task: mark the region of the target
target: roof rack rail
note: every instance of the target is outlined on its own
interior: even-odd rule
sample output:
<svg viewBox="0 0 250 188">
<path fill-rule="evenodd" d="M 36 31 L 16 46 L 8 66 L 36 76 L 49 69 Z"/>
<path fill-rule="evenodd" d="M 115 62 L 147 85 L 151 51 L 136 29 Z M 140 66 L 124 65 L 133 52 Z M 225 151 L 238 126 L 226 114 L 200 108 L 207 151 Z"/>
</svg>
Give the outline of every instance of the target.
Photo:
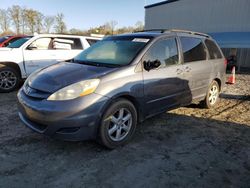
<svg viewBox="0 0 250 188">
<path fill-rule="evenodd" d="M 187 30 L 177 29 L 151 29 L 149 30 L 136 31 L 133 33 L 142 32 L 153 32 L 153 31 L 162 33 L 171 32 L 175 32 L 186 33 L 190 34 L 203 36 L 209 38 L 210 38 L 210 36 L 204 33 L 196 32 Z"/>
<path fill-rule="evenodd" d="M 196 35 L 204 36 L 208 38 L 210 38 L 210 36 L 204 33 L 197 32 L 188 30 L 175 29 L 171 29 L 167 31 L 174 32 L 178 32 L 191 34 Z"/>
<path fill-rule="evenodd" d="M 132 33 L 145 32 L 150 32 L 154 31 L 157 32 L 157 31 L 161 33 L 163 33 L 168 29 L 152 29 L 148 30 L 135 31 Z"/>
</svg>

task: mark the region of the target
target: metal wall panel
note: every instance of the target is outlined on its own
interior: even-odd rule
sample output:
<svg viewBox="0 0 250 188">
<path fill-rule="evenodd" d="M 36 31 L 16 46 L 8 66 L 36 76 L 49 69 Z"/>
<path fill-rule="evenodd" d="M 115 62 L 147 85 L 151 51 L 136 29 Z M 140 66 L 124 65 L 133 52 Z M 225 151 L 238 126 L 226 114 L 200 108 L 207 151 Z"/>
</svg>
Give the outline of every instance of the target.
<svg viewBox="0 0 250 188">
<path fill-rule="evenodd" d="M 185 29 L 203 32 L 209 33 L 212 32 L 234 32 L 238 31 L 241 32 L 246 31 L 244 32 L 250 31 L 250 0 L 180 0 L 174 2 L 153 7 L 145 9 L 145 29 L 168 28 L 172 28 Z"/>
</svg>

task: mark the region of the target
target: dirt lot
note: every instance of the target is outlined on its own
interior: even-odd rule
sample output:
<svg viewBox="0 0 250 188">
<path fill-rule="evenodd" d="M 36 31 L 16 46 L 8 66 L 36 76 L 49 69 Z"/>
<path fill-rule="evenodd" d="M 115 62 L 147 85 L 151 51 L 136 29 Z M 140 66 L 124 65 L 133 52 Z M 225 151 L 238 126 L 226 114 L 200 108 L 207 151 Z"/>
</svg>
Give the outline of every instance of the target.
<svg viewBox="0 0 250 188">
<path fill-rule="evenodd" d="M 0 187 L 117 187 L 242 187 L 250 187 L 250 75 L 237 75 L 237 84 L 227 86 L 221 96 L 221 103 L 213 110 L 202 109 L 197 105 L 192 105 L 174 110 L 147 120 L 139 126 L 135 137 L 130 144 L 122 148 L 110 151 L 105 149 L 93 142 L 64 142 L 46 138 L 26 128 L 18 119 L 16 103 L 16 93 L 0 94 Z"/>
</svg>

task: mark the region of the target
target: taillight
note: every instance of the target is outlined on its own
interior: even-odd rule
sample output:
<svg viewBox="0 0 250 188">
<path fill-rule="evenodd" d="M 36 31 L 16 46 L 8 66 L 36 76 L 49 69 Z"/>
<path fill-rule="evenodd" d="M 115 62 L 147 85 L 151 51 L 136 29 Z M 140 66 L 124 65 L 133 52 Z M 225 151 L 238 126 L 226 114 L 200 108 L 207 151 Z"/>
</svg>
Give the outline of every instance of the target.
<svg viewBox="0 0 250 188">
<path fill-rule="evenodd" d="M 226 58 L 224 61 L 224 65 L 227 66 L 228 62 Z"/>
</svg>

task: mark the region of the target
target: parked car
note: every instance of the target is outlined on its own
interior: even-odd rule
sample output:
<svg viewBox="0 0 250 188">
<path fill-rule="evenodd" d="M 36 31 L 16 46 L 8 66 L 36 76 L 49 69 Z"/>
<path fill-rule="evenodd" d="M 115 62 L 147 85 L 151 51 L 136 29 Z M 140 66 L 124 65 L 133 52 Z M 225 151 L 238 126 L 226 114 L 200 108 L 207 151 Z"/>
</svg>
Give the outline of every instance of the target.
<svg viewBox="0 0 250 188">
<path fill-rule="evenodd" d="M 15 90 L 20 84 L 21 80 L 26 78 L 33 72 L 44 67 L 54 64 L 58 62 L 70 59 L 74 57 L 79 54 L 82 50 L 87 49 L 90 45 L 97 41 L 101 40 L 101 38 L 82 36 L 67 35 L 47 34 L 43 34 L 32 37 L 33 38 L 27 37 L 18 40 L 9 45 L 8 48 L 0 48 L 0 92 L 9 92 Z"/>
<path fill-rule="evenodd" d="M 3 43 L 11 37 L 13 36 L 9 35 L 6 35 L 8 36 L 4 36 L 0 37 L 0 47 L 1 47 Z"/>
<path fill-rule="evenodd" d="M 21 39 L 22 38 L 27 36 L 23 35 L 13 35 L 15 36 L 11 36 L 3 37 L 3 38 L 7 39 L 2 42 L 1 43 L 1 38 L 0 41 L 0 47 L 6 47 L 17 40 Z"/>
<path fill-rule="evenodd" d="M 70 62 L 61 63 L 43 69 L 32 74 L 18 93 L 20 119 L 30 128 L 37 132 L 60 139 L 73 141 L 78 140 L 95 139 L 108 148 L 114 148 L 128 142 L 134 134 L 137 124 L 147 118 L 167 110 L 190 104 L 194 100 L 203 102 L 206 108 L 214 107 L 218 103 L 219 94 L 225 83 L 225 59 L 219 47 L 211 37 L 205 34 L 179 30 L 148 31 L 108 37 L 92 46 L 78 55 Z"/>
</svg>

